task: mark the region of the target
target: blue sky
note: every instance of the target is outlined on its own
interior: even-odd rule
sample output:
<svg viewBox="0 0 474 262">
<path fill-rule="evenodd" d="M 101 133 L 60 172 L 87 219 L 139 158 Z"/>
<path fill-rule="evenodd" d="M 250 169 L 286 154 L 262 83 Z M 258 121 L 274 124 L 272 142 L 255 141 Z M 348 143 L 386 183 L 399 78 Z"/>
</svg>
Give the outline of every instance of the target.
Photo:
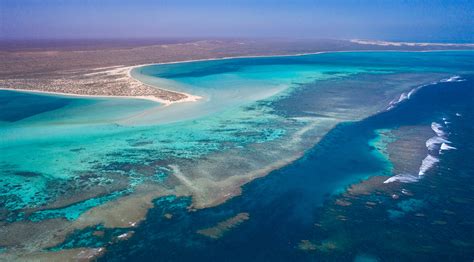
<svg viewBox="0 0 474 262">
<path fill-rule="evenodd" d="M 474 42 L 474 0 L 449 1 L 443 0 L 413 0 L 409 1 L 395 0 L 328 0 L 324 1 L 308 0 L 232 0 L 153 0 L 0 0 L 0 35 L 1 39 L 12 38 L 122 38 L 185 37 L 278 37 L 301 38 L 359 38 L 416 41 L 463 42 Z"/>
</svg>

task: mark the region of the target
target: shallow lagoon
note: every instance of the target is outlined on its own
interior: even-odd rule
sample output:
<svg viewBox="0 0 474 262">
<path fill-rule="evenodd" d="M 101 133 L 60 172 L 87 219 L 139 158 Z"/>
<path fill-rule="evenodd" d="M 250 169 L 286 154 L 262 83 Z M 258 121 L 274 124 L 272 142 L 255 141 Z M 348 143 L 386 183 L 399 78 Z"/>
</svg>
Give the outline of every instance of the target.
<svg viewBox="0 0 474 262">
<path fill-rule="evenodd" d="M 166 194 L 194 195 L 194 206 L 212 205 L 239 192 L 234 188 L 279 166 L 271 166 L 279 160 L 297 158 L 339 122 L 360 120 L 385 109 L 391 101 L 414 88 L 452 75 L 472 71 L 472 52 L 394 53 L 368 53 L 337 53 L 290 57 L 234 59 L 142 67 L 131 73 L 142 81 L 202 96 L 202 100 L 196 103 L 176 104 L 165 108 L 147 101 L 112 99 L 91 99 L 53 98 L 46 96 L 26 95 L 22 98 L 15 93 L 4 91 L 0 93 L 3 99 L 14 103 L 2 104 L 3 120 L 1 124 L 2 140 L 2 158 L 0 163 L 3 175 L 1 196 L 4 204 L 3 220 L 9 223 L 28 221 L 39 222 L 63 217 L 72 223 L 88 210 L 124 196 L 132 196 L 145 184 L 158 185 Z M 372 161 L 373 167 L 361 164 L 366 170 L 357 173 L 345 172 L 311 191 L 322 196 L 342 190 L 345 186 L 378 170 L 383 163 Z M 11 110 L 31 109 L 35 101 L 44 105 L 41 110 L 25 113 L 16 118 L 11 116 Z M 67 247 L 96 245 L 86 241 Z M 212 219 L 216 221 L 228 218 L 223 214 Z M 262 170 L 259 174 L 245 177 L 254 170 Z M 324 165 L 329 174 L 334 165 Z M 326 182 L 325 174 L 317 177 Z M 184 207 L 192 203 L 186 198 Z M 92 202 L 86 199 L 101 199 Z M 250 222 L 255 215 L 250 214 Z"/>
<path fill-rule="evenodd" d="M 304 157 L 291 164 L 245 186 L 243 194 L 218 207 L 190 213 L 180 206 L 190 199 L 175 199 L 165 204 L 158 201 L 145 222 L 128 242 L 113 246 L 102 260 L 107 261 L 142 261 L 158 257 L 166 261 L 216 260 L 235 261 L 260 261 L 264 260 L 281 261 L 295 260 L 300 261 L 391 261 L 419 259 L 424 260 L 458 260 L 469 259 L 473 254 L 469 247 L 474 244 L 472 214 L 472 197 L 469 192 L 472 188 L 471 183 L 466 183 L 474 174 L 472 163 L 468 161 L 460 165 L 460 159 L 472 153 L 473 109 L 473 75 L 464 75 L 463 82 L 437 83 L 423 88 L 404 103 L 391 110 L 357 122 L 341 124 L 329 132 L 319 144 L 307 151 Z M 427 127 L 427 134 L 410 134 L 430 137 L 436 134 L 429 128 L 433 121 L 450 123 L 443 127 L 458 150 L 448 151 L 440 155 L 441 162 L 426 173 L 424 178 L 413 184 L 394 184 L 370 190 L 348 196 L 345 187 L 371 177 L 384 176 L 383 181 L 393 174 L 393 166 L 385 147 L 403 137 L 381 137 L 386 133 L 404 127 Z M 249 213 L 249 219 L 234 229 L 222 232 L 223 236 L 216 240 L 199 235 L 199 231 L 243 212 Z M 173 214 L 173 219 L 167 219 L 164 214 Z M 402 138 L 415 142 L 414 136 Z M 406 148 L 402 154 L 410 153 L 410 148 Z M 418 167 L 410 172 L 418 174 Z"/>
</svg>

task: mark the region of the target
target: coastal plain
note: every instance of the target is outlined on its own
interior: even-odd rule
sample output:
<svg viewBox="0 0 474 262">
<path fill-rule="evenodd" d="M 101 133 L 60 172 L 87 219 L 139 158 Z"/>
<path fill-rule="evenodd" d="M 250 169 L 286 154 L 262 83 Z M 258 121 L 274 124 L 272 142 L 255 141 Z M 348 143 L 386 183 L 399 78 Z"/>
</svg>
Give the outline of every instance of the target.
<svg viewBox="0 0 474 262">
<path fill-rule="evenodd" d="M 58 93 L 67 95 L 135 97 L 164 102 L 171 102 L 185 100 L 188 96 L 172 90 L 166 90 L 154 88 L 137 81 L 129 76 L 129 72 L 133 67 L 146 64 L 222 58 L 229 57 L 284 55 L 302 54 L 329 51 L 400 50 L 410 51 L 470 49 L 474 47 L 468 44 L 456 44 L 446 45 L 434 44 L 398 43 L 356 40 L 291 40 L 272 39 L 268 40 L 228 39 L 207 40 L 203 39 L 185 39 L 157 40 L 150 39 L 141 41 L 111 40 L 65 40 L 5 41 L 0 44 L 0 88 Z"/>
</svg>

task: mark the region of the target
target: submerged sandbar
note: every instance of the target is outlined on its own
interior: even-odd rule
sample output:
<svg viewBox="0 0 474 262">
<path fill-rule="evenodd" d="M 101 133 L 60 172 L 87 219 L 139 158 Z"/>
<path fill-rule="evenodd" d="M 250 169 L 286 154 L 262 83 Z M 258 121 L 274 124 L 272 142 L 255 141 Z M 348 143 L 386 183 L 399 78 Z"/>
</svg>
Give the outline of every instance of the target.
<svg viewBox="0 0 474 262">
<path fill-rule="evenodd" d="M 53 219 L 45 219 L 39 222 L 28 221 L 28 216 L 6 224 L 1 231 L 15 237 L 12 241 L 18 244 L 16 251 L 22 252 L 46 248 L 60 244 L 71 232 L 99 224 L 114 228 L 127 228 L 136 226 L 145 216 L 149 208 L 153 207 L 153 200 L 161 196 L 192 196 L 192 208 L 203 208 L 217 205 L 240 193 L 241 186 L 295 160 L 316 143 L 336 125 L 345 121 L 356 121 L 386 109 L 387 105 L 402 93 L 440 78 L 445 75 L 435 72 L 420 74 L 416 72 L 402 73 L 370 67 L 366 70 L 358 70 L 359 64 L 355 68 L 340 67 L 330 68 L 322 75 L 317 69 L 314 78 L 308 78 L 306 74 L 295 76 L 297 84 L 284 96 L 267 96 L 265 91 L 259 101 L 248 99 L 245 104 L 234 104 L 231 111 L 219 106 L 218 114 L 207 114 L 203 117 L 164 125 L 152 125 L 145 127 L 115 125 L 98 126 L 97 130 L 92 130 L 87 126 L 82 130 L 79 125 L 78 133 L 87 138 L 80 142 L 83 149 L 78 151 L 76 136 L 59 136 L 54 132 L 67 130 L 73 126 L 66 121 L 58 125 L 41 125 L 45 120 L 39 118 L 9 123 L 12 129 L 4 133 L 10 137 L 18 135 L 17 131 L 31 123 L 30 136 L 35 137 L 36 132 L 48 131 L 50 136 L 44 138 L 47 143 L 30 143 L 25 154 L 11 154 L 10 161 L 23 168 L 28 160 L 17 156 L 28 156 L 28 152 L 42 152 L 46 144 L 58 150 L 57 154 L 44 156 L 39 154 L 35 156 L 56 167 L 61 163 L 73 163 L 77 160 L 89 172 L 75 173 L 41 166 L 45 178 L 61 175 L 66 186 L 84 183 L 96 191 L 104 185 L 109 188 L 119 182 L 124 183 L 128 194 L 97 205 L 80 214 L 76 219 L 67 220 L 59 215 L 55 219 L 60 222 L 45 225 Z M 219 73 L 206 73 L 213 81 L 224 80 Z M 59 156 L 73 155 L 71 159 L 64 158 L 59 162 L 47 162 L 46 157 L 54 160 Z M 253 76 L 261 74 L 261 68 L 255 68 L 252 62 L 251 67 Z M 20 210 L 27 215 L 33 212 L 27 207 Z M 51 112 L 50 116 L 61 115 L 65 111 Z M 237 70 L 230 75 L 236 75 L 249 72 Z M 45 210 L 51 207 L 52 202 L 46 202 Z M 78 194 L 85 193 L 80 191 L 82 184 L 76 188 Z M 209 104 L 223 101 L 211 99 Z M 59 194 L 51 196 L 60 198 L 67 196 Z M 231 101 L 238 101 L 234 92 Z M 276 72 L 273 67 L 264 72 Z M 206 77 L 198 77 L 202 84 Z M 48 184 L 42 192 L 49 192 Z M 27 232 L 36 232 L 35 236 L 28 235 Z M 288 85 L 278 90 L 287 90 Z M 184 77 L 194 81 L 194 77 Z M 354 86 L 361 87 L 355 91 Z M 12 139 L 9 143 L 16 144 Z"/>
</svg>

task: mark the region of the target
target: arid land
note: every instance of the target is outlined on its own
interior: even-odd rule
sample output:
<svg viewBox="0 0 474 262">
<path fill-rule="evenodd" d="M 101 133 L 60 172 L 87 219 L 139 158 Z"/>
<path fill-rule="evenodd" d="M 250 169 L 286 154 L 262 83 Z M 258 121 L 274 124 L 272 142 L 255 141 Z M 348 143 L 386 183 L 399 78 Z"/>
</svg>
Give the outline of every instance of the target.
<svg viewBox="0 0 474 262">
<path fill-rule="evenodd" d="M 346 40 L 302 40 L 262 39 L 257 40 L 241 39 L 218 39 L 212 40 L 190 39 L 152 39 L 148 40 L 75 40 L 62 41 L 56 40 L 16 41 L 4 41 L 0 43 L 0 88 L 84 96 L 132 97 L 157 101 L 165 104 L 184 101 L 192 101 L 199 98 L 191 95 L 146 85 L 132 78 L 129 73 L 133 67 L 146 64 L 161 63 L 229 57 L 282 55 L 311 53 L 329 51 L 400 50 L 413 51 L 457 49 L 474 49 L 474 45 L 464 44 L 397 43 L 382 41 Z"/>
</svg>

